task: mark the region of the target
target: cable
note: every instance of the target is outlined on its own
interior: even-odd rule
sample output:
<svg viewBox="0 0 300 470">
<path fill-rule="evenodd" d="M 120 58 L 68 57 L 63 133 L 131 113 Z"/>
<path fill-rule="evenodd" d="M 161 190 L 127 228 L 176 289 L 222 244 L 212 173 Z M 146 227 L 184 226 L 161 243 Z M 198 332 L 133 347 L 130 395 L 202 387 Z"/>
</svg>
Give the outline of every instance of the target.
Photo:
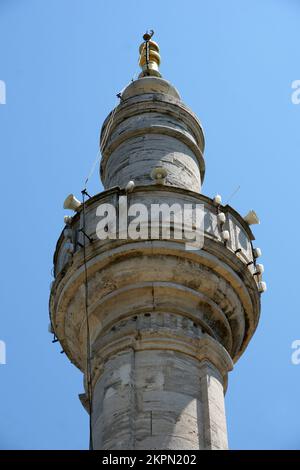
<svg viewBox="0 0 300 470">
<path fill-rule="evenodd" d="M 111 129 L 115 116 L 118 106 L 118 102 L 116 102 L 114 108 L 108 121 L 107 126 L 104 132 L 102 139 L 102 141 L 95 160 L 88 175 L 85 180 L 84 184 L 86 189 L 87 185 L 87 184 L 94 172 L 97 164 L 100 160 L 101 159 L 101 155 L 106 144 L 108 139 L 109 133 Z M 118 94 L 117 96 L 122 100 L 122 95 L 124 90 L 129 86 L 131 82 L 129 82 Z"/>
<path fill-rule="evenodd" d="M 150 53 L 150 46 L 149 42 L 151 39 L 154 33 L 154 31 L 152 30 L 147 30 L 145 34 L 143 36 L 144 41 L 145 59 L 146 63 L 147 75 L 150 75 L 149 71 Z"/>
<path fill-rule="evenodd" d="M 96 158 L 87 177 L 86 178 L 84 183 L 85 187 L 86 187 L 89 180 L 93 174 L 95 170 L 97 163 L 100 161 L 102 152 L 104 148 L 107 141 L 109 132 L 113 123 L 113 122 L 117 107 L 117 102 L 112 112 L 103 136 L 101 146 L 100 144 L 100 149 L 98 150 Z M 122 93 L 125 88 L 120 92 Z"/>
<path fill-rule="evenodd" d="M 85 305 L 86 327 L 86 366 L 87 388 L 89 408 L 89 444 L 90 450 L 93 450 L 93 439 L 92 418 L 93 402 L 91 364 L 91 355 L 90 332 L 88 310 L 88 278 L 86 256 L 86 237 L 84 234 L 83 239 L 83 251 L 84 271 L 85 277 L 84 281 L 85 287 Z M 83 218 L 82 223 L 82 227 L 83 235 L 85 232 L 85 200 L 86 188 L 82 192 L 82 212 Z"/>
<path fill-rule="evenodd" d="M 86 368 L 87 390 L 89 409 L 89 446 L 90 450 L 93 450 L 93 432 L 92 423 L 93 401 L 92 379 L 91 362 L 91 343 L 88 310 L 88 278 L 86 254 L 86 238 L 92 241 L 86 234 L 85 204 L 85 195 L 88 195 L 86 188 L 89 180 L 94 172 L 97 164 L 101 157 L 102 152 L 106 144 L 114 119 L 118 104 L 117 102 L 108 121 L 107 126 L 103 135 L 101 144 L 94 162 L 88 175 L 85 180 L 85 188 L 81 191 L 82 197 L 82 227 L 81 231 L 83 234 L 83 242 L 82 246 L 83 250 L 84 275 L 85 295 L 85 306 L 86 328 Z M 122 94 L 124 90 L 128 85 L 126 85 L 118 95 L 122 100 Z"/>
<path fill-rule="evenodd" d="M 100 148 L 97 153 L 96 159 L 95 160 L 88 175 L 85 180 L 85 186 L 86 186 L 89 180 L 93 174 L 97 164 L 101 157 L 101 153 Z"/>
<path fill-rule="evenodd" d="M 146 60 L 147 72 L 149 69 L 149 58 L 150 60 L 149 53 L 149 40 L 147 40 L 145 46 L 146 44 Z"/>
<path fill-rule="evenodd" d="M 239 191 L 241 186 L 239 185 L 235 190 L 229 197 L 226 203 L 227 205 L 229 202 L 233 197 L 234 195 L 235 197 L 235 194 Z"/>
<path fill-rule="evenodd" d="M 109 121 L 103 137 L 102 143 L 99 150 L 98 150 L 96 158 L 87 177 L 86 178 L 84 184 L 86 188 L 87 184 L 94 172 L 97 164 L 100 161 L 101 157 L 102 151 L 106 143 L 108 137 L 108 133 L 111 127 L 113 121 L 117 106 L 116 106 L 113 111 L 111 117 Z"/>
<path fill-rule="evenodd" d="M 107 141 L 109 132 L 113 123 L 113 122 L 117 107 L 117 105 L 116 105 L 113 110 L 111 114 L 111 116 L 109 120 L 103 136 L 101 146 L 100 148 L 101 152 L 101 154 L 103 150 Z M 122 92 L 120 92 L 120 96 L 122 96 Z"/>
</svg>

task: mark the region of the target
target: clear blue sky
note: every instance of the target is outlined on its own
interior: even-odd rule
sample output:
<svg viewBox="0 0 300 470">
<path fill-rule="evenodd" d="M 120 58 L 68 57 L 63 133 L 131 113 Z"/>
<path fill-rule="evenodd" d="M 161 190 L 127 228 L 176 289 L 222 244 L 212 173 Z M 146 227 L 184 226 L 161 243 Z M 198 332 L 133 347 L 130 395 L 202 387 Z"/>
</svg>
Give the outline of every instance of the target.
<svg viewBox="0 0 300 470">
<path fill-rule="evenodd" d="M 145 29 L 153 28 L 161 48 L 163 75 L 179 89 L 183 99 L 201 119 L 206 135 L 206 175 L 203 192 L 210 196 L 220 192 L 225 202 L 238 185 L 242 187 L 230 203 L 243 214 L 254 207 L 263 222 L 255 227 L 256 245 L 262 248 L 268 292 L 262 297 L 262 313 L 259 327 L 246 352 L 230 375 L 226 401 L 230 448 L 235 449 L 300 449 L 299 417 L 300 367 L 291 363 L 291 342 L 300 338 L 299 305 L 299 192 L 300 106 L 291 102 L 291 82 L 300 78 L 299 36 L 300 4 L 299 0 L 153 0 L 149 2 L 134 1 L 68 0 L 0 0 L 0 80 L 6 81 L 7 103 L 0 106 L 1 204 L 1 298 L 0 337 L 7 344 L 7 365 L 0 365 L 0 449 L 83 449 L 88 447 L 88 418 L 77 397 L 82 390 L 82 378 L 47 332 L 49 288 L 54 247 L 63 225 L 62 201 L 69 192 L 80 194 L 84 180 L 96 156 L 100 126 L 116 101 L 115 96 L 137 72 L 138 47 Z M 102 190 L 96 170 L 88 187 L 92 194 Z"/>
</svg>

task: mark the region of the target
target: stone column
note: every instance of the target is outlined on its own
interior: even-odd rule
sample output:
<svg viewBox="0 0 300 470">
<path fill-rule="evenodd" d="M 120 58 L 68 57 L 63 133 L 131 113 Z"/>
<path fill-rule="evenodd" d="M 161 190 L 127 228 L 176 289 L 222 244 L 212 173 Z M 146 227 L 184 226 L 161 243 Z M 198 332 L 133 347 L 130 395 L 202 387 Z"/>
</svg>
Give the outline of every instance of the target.
<svg viewBox="0 0 300 470">
<path fill-rule="evenodd" d="M 124 449 L 227 449 L 227 439 L 224 400 L 224 391 L 227 381 L 227 373 L 232 367 L 230 356 L 222 346 L 205 334 L 187 318 L 179 318 L 174 315 L 151 312 L 147 315 L 139 315 L 125 321 L 97 342 L 97 357 L 100 361 L 99 377 L 96 381 L 94 390 L 93 417 L 93 440 L 95 449 L 117 450 Z"/>
<path fill-rule="evenodd" d="M 204 361 L 201 365 L 201 377 L 200 381 L 203 415 L 203 441 L 205 450 L 210 450 L 227 449 L 228 447 L 227 431 L 224 398 L 224 389 L 222 377 L 216 367 L 208 361 Z"/>
</svg>

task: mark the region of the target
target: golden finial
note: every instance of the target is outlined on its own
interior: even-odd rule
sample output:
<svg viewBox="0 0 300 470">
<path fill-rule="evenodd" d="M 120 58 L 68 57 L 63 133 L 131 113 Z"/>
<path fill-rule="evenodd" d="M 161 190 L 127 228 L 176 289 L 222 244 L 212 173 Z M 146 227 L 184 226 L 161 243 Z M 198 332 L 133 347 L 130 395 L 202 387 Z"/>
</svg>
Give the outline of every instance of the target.
<svg viewBox="0 0 300 470">
<path fill-rule="evenodd" d="M 155 31 L 151 30 L 149 32 L 147 31 L 143 36 L 144 42 L 140 45 L 139 50 L 140 56 L 139 60 L 139 64 L 142 69 L 142 71 L 139 76 L 139 78 L 148 76 L 152 76 L 161 77 L 159 70 L 160 60 L 159 47 L 157 43 L 151 40 L 151 39 Z"/>
</svg>

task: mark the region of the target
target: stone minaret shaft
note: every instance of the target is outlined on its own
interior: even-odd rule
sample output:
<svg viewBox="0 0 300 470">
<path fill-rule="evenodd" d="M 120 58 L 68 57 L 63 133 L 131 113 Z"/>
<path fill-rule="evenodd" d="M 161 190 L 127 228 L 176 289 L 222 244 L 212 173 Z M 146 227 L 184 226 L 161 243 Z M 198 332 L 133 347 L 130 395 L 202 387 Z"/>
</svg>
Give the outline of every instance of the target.
<svg viewBox="0 0 300 470">
<path fill-rule="evenodd" d="M 224 449 L 228 447 L 224 402 L 228 373 L 245 349 L 255 330 L 259 319 L 260 299 L 252 246 L 253 235 L 244 219 L 229 206 L 216 205 L 213 200 L 199 193 L 204 177 L 205 168 L 203 156 L 204 140 L 202 128 L 196 116 L 181 100 L 177 90 L 159 75 L 159 48 L 148 35 L 140 49 L 141 76 L 123 91 L 119 105 L 104 122 L 101 134 L 102 159 L 100 173 L 105 190 L 88 200 L 85 207 L 87 233 L 95 240 L 86 247 L 89 300 L 89 322 L 91 334 L 93 403 L 92 410 L 93 445 L 94 449 Z M 86 373 L 86 322 L 84 312 L 84 268 L 82 244 L 82 208 L 80 207 L 59 239 L 54 259 L 55 275 L 50 302 L 52 326 L 66 353 L 74 364 Z M 118 209 L 119 197 L 127 195 L 127 205 L 142 204 L 150 208 L 151 204 L 202 204 L 205 210 L 203 249 L 188 251 L 182 239 L 152 239 L 108 238 L 102 241 L 95 236 L 98 220 L 97 209 L 100 204 L 111 204 Z M 126 192 L 128 181 L 134 181 L 134 188 Z M 88 410 L 86 393 L 80 398 Z M 219 212 L 225 213 L 225 220 L 220 224 Z M 223 241 L 224 230 L 229 232 L 229 240 Z M 74 248 L 70 251 L 70 240 Z"/>
</svg>

